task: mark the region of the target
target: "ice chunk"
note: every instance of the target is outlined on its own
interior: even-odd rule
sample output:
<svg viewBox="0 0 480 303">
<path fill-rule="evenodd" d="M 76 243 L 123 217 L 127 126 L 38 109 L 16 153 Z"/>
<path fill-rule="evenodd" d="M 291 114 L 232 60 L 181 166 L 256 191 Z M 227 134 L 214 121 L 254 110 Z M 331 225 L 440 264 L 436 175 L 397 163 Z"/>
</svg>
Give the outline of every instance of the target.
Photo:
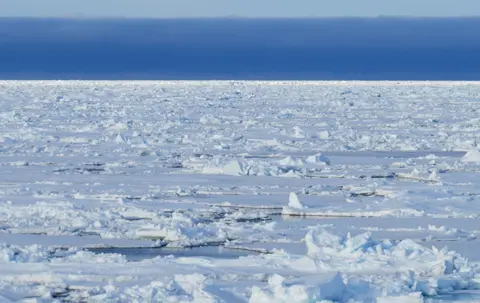
<svg viewBox="0 0 480 303">
<path fill-rule="evenodd" d="M 330 159 L 320 153 L 316 153 L 318 154 L 312 155 L 306 158 L 306 162 L 312 164 L 325 164 L 329 165 L 331 164 Z"/>
<path fill-rule="evenodd" d="M 127 142 L 127 140 L 124 136 L 119 133 L 116 137 L 115 140 L 116 143 L 119 144 L 123 144 Z"/>
<path fill-rule="evenodd" d="M 347 190 L 349 190 L 351 195 L 354 196 L 370 196 L 375 194 L 375 190 L 365 187 L 352 187 Z M 345 189 L 347 189 L 346 187 Z"/>
<path fill-rule="evenodd" d="M 404 162 L 394 162 L 389 166 L 399 168 L 404 168 L 408 166 L 408 164 Z"/>
<path fill-rule="evenodd" d="M 435 169 L 430 174 L 421 172 L 416 168 L 414 168 L 411 173 L 396 173 L 395 175 L 396 177 L 401 179 L 405 179 L 423 182 L 428 182 L 435 183 L 439 182 L 439 179 Z"/>
<path fill-rule="evenodd" d="M 299 199 L 295 192 L 291 192 L 289 196 L 289 201 L 288 205 L 290 208 L 297 209 L 303 209 L 308 208 L 302 204 Z"/>
<path fill-rule="evenodd" d="M 235 160 L 228 163 L 224 166 L 223 167 L 223 172 L 224 174 L 235 175 L 245 175 L 246 173 L 246 167 L 245 163 L 242 163 L 237 160 Z"/>
<path fill-rule="evenodd" d="M 435 168 L 428 177 L 428 180 L 432 181 L 436 181 L 438 180 L 437 171 Z"/>
<path fill-rule="evenodd" d="M 375 195 L 381 197 L 389 198 L 393 198 L 401 195 L 403 193 L 395 192 L 396 191 L 381 188 L 377 188 L 376 190 L 375 188 Z"/>
<path fill-rule="evenodd" d="M 305 138 L 306 136 L 306 132 L 298 126 L 294 126 L 293 129 L 294 134 L 292 135 L 296 138 Z"/>
<path fill-rule="evenodd" d="M 300 279 L 288 281 L 283 277 L 277 274 L 272 275 L 268 280 L 268 286 L 261 288 L 257 286 L 252 287 L 251 296 L 249 302 L 262 303 L 313 302 L 318 302 L 323 300 L 340 301 L 344 300 L 346 291 L 346 287 L 340 274 L 338 273 L 324 273 L 319 276 L 311 277 L 307 279 Z"/>
<path fill-rule="evenodd" d="M 116 123 L 108 127 L 108 131 L 109 130 L 115 131 L 128 130 L 128 125 L 124 123 Z"/>
<path fill-rule="evenodd" d="M 314 258 L 318 256 L 323 255 L 352 254 L 356 252 L 360 252 L 367 251 L 369 247 L 373 247 L 377 244 L 371 239 L 371 233 L 365 233 L 352 237 L 348 233 L 346 237 L 333 234 L 318 225 L 317 227 L 309 231 L 305 237 L 305 242 L 307 249 L 307 256 Z"/>
<path fill-rule="evenodd" d="M 330 137 L 330 133 L 326 130 L 324 131 L 322 131 L 317 134 L 318 136 L 318 138 L 323 139 L 328 139 Z"/>
<path fill-rule="evenodd" d="M 277 162 L 280 164 L 280 165 L 290 167 L 296 167 L 301 166 L 304 164 L 302 160 L 291 156 L 289 156 Z"/>
<path fill-rule="evenodd" d="M 189 166 L 194 168 L 198 172 L 206 174 L 223 174 L 237 176 L 279 176 L 280 174 L 284 174 L 289 170 L 281 170 L 276 166 L 270 163 L 256 160 L 231 160 L 225 164 L 218 160 L 219 163 L 212 161 L 205 164 L 197 161 L 189 162 L 185 161 L 183 162 L 184 166 Z"/>
<path fill-rule="evenodd" d="M 469 151 L 462 157 L 462 162 L 480 163 L 480 151 L 476 149 L 473 149 Z"/>
<path fill-rule="evenodd" d="M 317 228 L 310 230 L 305 237 L 305 242 L 307 249 L 307 256 L 313 257 L 318 254 L 327 252 L 328 253 L 337 251 L 339 246 L 341 245 L 342 239 L 340 236 L 335 235 L 328 232 L 324 228 L 317 227 Z"/>
</svg>

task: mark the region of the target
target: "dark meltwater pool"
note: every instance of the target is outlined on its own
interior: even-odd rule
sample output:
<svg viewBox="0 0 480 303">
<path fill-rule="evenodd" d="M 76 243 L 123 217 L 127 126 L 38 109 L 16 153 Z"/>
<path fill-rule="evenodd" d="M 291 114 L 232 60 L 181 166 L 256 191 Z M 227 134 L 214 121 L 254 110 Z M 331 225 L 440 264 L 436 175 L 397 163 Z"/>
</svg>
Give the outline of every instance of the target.
<svg viewBox="0 0 480 303">
<path fill-rule="evenodd" d="M 154 258 L 160 256 L 189 257 L 204 257 L 224 259 L 235 259 L 240 257 L 252 255 L 258 253 L 251 251 L 225 248 L 218 246 L 203 246 L 205 247 L 185 248 L 108 248 L 90 248 L 86 250 L 99 254 L 102 253 L 115 253 L 124 255 L 128 261 L 140 261 Z"/>
</svg>

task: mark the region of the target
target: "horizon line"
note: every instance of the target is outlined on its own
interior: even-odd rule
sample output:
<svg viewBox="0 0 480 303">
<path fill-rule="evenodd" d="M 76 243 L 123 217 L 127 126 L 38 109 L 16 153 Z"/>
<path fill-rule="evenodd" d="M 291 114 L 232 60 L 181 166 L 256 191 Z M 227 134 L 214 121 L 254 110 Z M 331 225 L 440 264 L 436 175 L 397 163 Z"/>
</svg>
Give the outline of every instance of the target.
<svg viewBox="0 0 480 303">
<path fill-rule="evenodd" d="M 196 17 L 192 16 L 165 17 L 157 17 L 117 16 L 88 16 L 84 15 L 58 16 L 0 16 L 0 20 L 87 20 L 110 21 L 133 20 L 199 20 L 197 21 L 204 20 L 343 20 L 365 20 L 386 19 L 409 20 L 427 19 L 432 20 L 450 20 L 473 19 L 480 19 L 480 15 L 450 16 L 423 16 L 401 15 L 388 15 L 366 16 L 305 16 L 301 17 L 297 16 L 239 16 L 235 15 L 219 16 L 200 16 Z"/>
</svg>

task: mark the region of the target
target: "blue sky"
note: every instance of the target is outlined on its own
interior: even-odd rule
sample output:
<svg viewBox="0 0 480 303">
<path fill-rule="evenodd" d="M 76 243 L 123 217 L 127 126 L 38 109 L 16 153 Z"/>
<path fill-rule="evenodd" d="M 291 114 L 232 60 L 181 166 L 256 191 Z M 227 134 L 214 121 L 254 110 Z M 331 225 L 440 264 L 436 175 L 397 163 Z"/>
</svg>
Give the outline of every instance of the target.
<svg viewBox="0 0 480 303">
<path fill-rule="evenodd" d="M 39 17 L 155 17 L 161 18 L 238 16 L 247 17 L 321 17 L 344 16 L 376 16 L 381 15 L 424 16 L 480 16 L 480 0 L 336 0 L 0 0 L 0 16 Z"/>
</svg>

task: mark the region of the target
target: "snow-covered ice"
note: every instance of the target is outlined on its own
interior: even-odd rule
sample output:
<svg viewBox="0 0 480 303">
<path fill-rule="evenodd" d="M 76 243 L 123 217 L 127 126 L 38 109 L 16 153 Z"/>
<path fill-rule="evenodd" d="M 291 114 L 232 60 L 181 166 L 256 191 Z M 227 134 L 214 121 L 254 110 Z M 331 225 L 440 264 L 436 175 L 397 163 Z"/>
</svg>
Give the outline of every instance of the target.
<svg viewBox="0 0 480 303">
<path fill-rule="evenodd" d="M 51 81 L 2 81 L 0 87 L 0 302 L 441 302 L 461 300 L 480 300 L 480 190 L 480 160 L 478 143 L 480 138 L 480 82 L 309 82 L 167 81 L 151 82 Z M 149 250 L 145 258 L 131 258 L 126 252 Z M 240 252 L 222 255 L 207 247 Z M 192 253 L 175 254 L 189 248 Z M 156 256 L 152 252 L 164 250 Z"/>
</svg>

